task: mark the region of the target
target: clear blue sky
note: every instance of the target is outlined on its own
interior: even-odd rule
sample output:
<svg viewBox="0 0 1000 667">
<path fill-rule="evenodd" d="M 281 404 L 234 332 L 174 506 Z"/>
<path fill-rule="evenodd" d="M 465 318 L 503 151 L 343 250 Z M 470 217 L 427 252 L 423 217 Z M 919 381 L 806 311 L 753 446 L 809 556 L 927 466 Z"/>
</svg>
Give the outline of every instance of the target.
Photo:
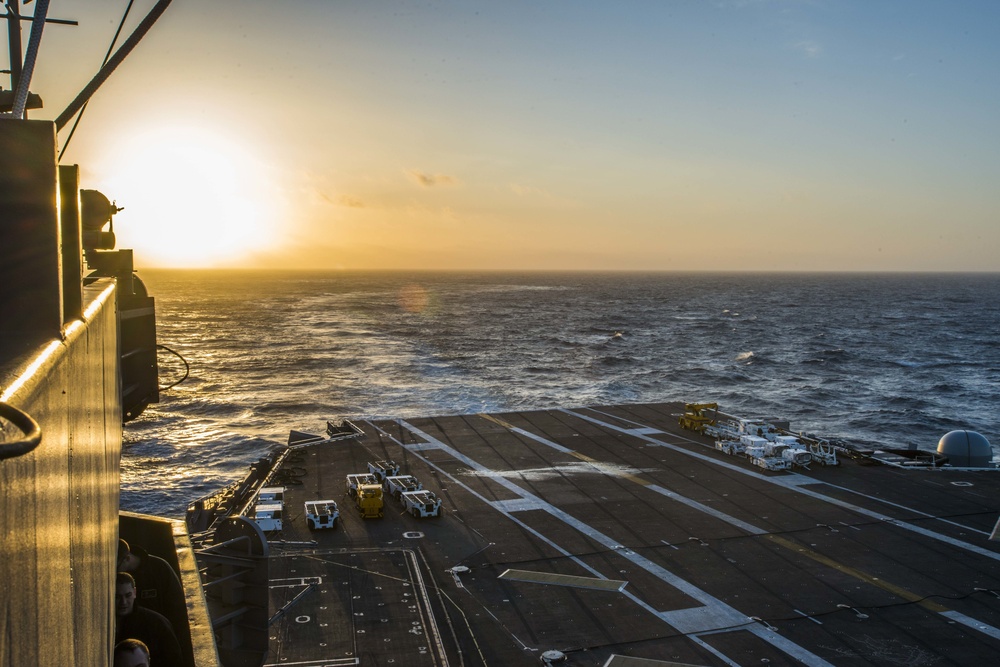
<svg viewBox="0 0 1000 667">
<path fill-rule="evenodd" d="M 91 105 L 64 161 L 80 163 L 87 179 L 126 207 L 115 225 L 120 241 L 152 265 L 390 268 L 865 270 L 1000 270 L 1000 39 L 1000 1 L 704 0 L 480 2 L 177 1 Z M 126 2 L 51 2 L 50 16 L 79 19 L 81 28 L 48 27 L 33 89 L 47 101 L 39 117 L 54 118 L 99 64 Z M 138 0 L 130 26 L 154 3 Z"/>
</svg>

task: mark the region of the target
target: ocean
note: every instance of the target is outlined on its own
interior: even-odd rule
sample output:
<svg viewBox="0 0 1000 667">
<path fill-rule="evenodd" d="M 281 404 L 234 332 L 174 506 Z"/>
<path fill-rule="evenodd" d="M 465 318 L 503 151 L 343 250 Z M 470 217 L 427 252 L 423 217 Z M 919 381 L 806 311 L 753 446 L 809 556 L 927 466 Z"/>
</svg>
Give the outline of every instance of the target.
<svg viewBox="0 0 1000 667">
<path fill-rule="evenodd" d="M 139 273 L 157 302 L 158 341 L 186 359 L 191 374 L 126 427 L 122 469 L 122 508 L 181 518 L 188 503 L 241 477 L 250 463 L 286 441 L 290 429 L 322 434 L 327 419 L 428 416 L 660 401 L 715 402 L 732 414 L 782 416 L 796 429 L 869 446 L 935 448 L 939 437 L 956 428 L 979 431 L 1000 451 L 1000 274 L 473 273 L 196 271 L 145 270 Z M 165 350 L 160 356 L 161 386 L 183 377 L 184 363 Z"/>
</svg>

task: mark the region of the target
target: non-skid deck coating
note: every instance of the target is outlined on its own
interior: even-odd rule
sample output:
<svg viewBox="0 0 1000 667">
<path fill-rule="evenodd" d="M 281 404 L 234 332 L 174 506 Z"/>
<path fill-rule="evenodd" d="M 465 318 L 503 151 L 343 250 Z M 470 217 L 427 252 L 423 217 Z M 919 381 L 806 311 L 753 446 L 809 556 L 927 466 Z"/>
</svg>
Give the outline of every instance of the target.
<svg viewBox="0 0 1000 667">
<path fill-rule="evenodd" d="M 697 665 L 994 665 L 1000 654 L 1000 566 L 1000 545 L 987 539 L 1000 513 L 1000 472 L 902 470 L 854 463 L 793 473 L 769 473 L 715 451 L 710 440 L 676 427 L 683 405 L 672 403 L 364 422 L 365 438 L 303 448 L 285 465 L 307 471 L 285 494 L 285 546 L 272 545 L 272 614 L 301 593 L 271 629 L 269 665 L 527 666 L 540 664 L 544 651 L 561 650 L 568 665 L 603 665 L 614 655 Z M 344 494 L 346 473 L 365 472 L 368 460 L 393 459 L 443 499 L 442 518 L 415 519 L 389 498 L 383 520 L 361 520 Z M 500 578 L 506 570 L 628 581 L 621 592 Z M 309 532 L 304 524 L 304 500 L 337 498 L 342 514 L 336 530 Z"/>
</svg>

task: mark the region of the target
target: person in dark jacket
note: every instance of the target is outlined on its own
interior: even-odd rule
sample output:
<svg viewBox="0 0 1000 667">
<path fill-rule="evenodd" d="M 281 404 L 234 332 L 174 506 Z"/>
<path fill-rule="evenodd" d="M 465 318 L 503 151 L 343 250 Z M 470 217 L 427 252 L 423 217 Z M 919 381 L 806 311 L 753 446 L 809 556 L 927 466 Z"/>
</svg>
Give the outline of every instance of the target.
<svg viewBox="0 0 1000 667">
<path fill-rule="evenodd" d="M 146 550 L 136 544 L 131 546 L 125 540 L 119 539 L 117 571 L 130 573 L 135 581 L 138 605 L 159 613 L 166 617 L 175 628 L 181 627 L 187 623 L 186 605 L 182 586 L 174 569 L 162 558 L 149 554 Z"/>
<path fill-rule="evenodd" d="M 129 573 L 119 572 L 116 579 L 115 609 L 116 617 L 115 639 L 116 644 L 126 639 L 137 639 L 148 647 L 150 665 L 161 667 L 174 667 L 182 664 L 181 649 L 172 627 L 165 617 L 158 613 L 136 604 L 136 590 L 135 581 Z"/>
<path fill-rule="evenodd" d="M 136 639 L 126 639 L 115 645 L 113 654 L 114 658 L 113 667 L 149 667 L 149 650 L 144 643 Z"/>
</svg>

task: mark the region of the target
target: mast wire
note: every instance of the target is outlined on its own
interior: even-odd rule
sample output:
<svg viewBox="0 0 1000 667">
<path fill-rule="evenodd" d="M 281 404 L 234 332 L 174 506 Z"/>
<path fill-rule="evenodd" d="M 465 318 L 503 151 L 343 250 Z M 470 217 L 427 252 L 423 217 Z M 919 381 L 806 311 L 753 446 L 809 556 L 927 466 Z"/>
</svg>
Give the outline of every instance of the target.
<svg viewBox="0 0 1000 667">
<path fill-rule="evenodd" d="M 101 67 L 105 66 L 110 58 L 129 14 L 134 3 L 134 0 L 129 0 L 128 4 L 102 63 Z M 62 159 L 63 155 L 68 147 L 90 101 L 82 106 L 79 113 L 76 117 L 71 129 L 63 146 L 59 153 L 57 161 Z"/>
</svg>

